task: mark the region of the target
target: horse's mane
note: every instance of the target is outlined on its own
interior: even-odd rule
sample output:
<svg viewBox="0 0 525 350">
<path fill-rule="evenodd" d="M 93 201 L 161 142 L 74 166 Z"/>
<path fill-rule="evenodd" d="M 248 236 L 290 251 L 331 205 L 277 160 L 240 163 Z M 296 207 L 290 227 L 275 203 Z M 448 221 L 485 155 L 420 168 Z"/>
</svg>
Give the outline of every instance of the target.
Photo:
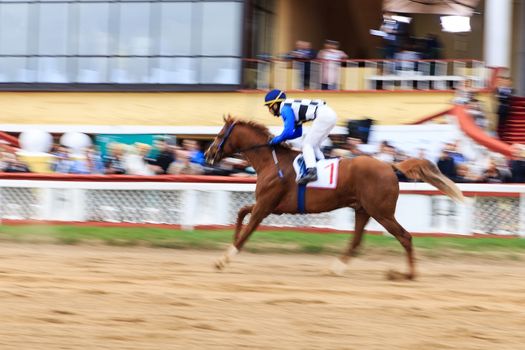
<svg viewBox="0 0 525 350">
<path fill-rule="evenodd" d="M 265 125 L 252 120 L 248 120 L 236 118 L 230 115 L 223 119 L 228 126 L 235 122 L 238 125 L 242 125 L 247 127 L 255 131 L 260 133 L 268 139 L 274 138 L 274 136 Z M 288 144 L 282 143 L 277 146 L 287 149 L 291 148 Z"/>
</svg>

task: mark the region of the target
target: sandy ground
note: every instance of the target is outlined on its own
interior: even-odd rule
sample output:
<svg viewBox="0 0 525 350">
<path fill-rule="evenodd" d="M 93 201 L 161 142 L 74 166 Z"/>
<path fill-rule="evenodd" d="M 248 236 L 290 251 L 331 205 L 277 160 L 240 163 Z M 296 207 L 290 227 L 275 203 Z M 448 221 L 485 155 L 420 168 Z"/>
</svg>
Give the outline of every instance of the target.
<svg viewBox="0 0 525 350">
<path fill-rule="evenodd" d="M 323 349 L 525 349 L 525 265 L 522 261 L 461 258 L 433 260 L 422 259 L 419 264 L 420 279 L 415 282 L 391 282 L 384 279 L 385 271 L 391 268 L 405 268 L 402 256 L 364 256 L 353 261 L 350 271 L 342 278 L 327 276 L 324 271 L 331 261 L 328 256 L 241 254 L 226 272 L 219 273 L 212 270 L 212 263 L 219 253 L 165 249 L 7 244 L 0 245 L 0 349 Z"/>
</svg>

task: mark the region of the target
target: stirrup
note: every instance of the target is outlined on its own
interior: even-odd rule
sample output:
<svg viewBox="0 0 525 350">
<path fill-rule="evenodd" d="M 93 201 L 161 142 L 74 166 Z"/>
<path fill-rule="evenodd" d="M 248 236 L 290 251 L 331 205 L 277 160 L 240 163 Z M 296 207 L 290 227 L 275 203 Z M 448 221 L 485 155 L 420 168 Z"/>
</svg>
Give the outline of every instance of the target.
<svg viewBox="0 0 525 350">
<path fill-rule="evenodd" d="M 302 185 L 306 184 L 309 182 L 316 181 L 318 178 L 317 173 L 317 169 L 315 168 L 309 168 L 305 174 L 300 178 L 297 180 L 297 184 Z"/>
</svg>

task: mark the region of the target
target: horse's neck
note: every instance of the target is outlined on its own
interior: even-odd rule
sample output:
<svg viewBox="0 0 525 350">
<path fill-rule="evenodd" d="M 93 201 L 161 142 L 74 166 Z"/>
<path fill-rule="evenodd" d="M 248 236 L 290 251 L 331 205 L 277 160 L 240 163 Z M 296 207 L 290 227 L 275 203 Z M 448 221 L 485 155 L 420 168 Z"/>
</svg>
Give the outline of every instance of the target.
<svg viewBox="0 0 525 350">
<path fill-rule="evenodd" d="M 268 143 L 268 140 L 255 132 L 251 133 L 247 132 L 238 138 L 237 145 L 237 149 L 247 149 L 254 148 L 245 152 L 243 152 L 245 157 L 256 171 L 259 174 L 265 169 L 271 166 L 273 167 L 275 163 L 272 152 L 272 147 L 256 147 Z M 293 159 L 297 154 L 297 152 L 279 146 L 275 146 L 276 155 L 279 163 L 292 163 Z"/>
<path fill-rule="evenodd" d="M 271 153 L 271 147 L 261 147 L 244 152 L 244 156 L 249 162 L 258 174 L 270 164 L 273 163 L 273 157 Z"/>
<path fill-rule="evenodd" d="M 275 149 L 268 147 L 259 148 L 255 150 L 246 152 L 244 155 L 259 175 L 264 169 L 275 166 L 275 161 L 272 153 L 274 150 L 280 167 L 284 166 L 284 164 L 291 164 L 298 152 L 280 147 L 277 146 Z"/>
</svg>

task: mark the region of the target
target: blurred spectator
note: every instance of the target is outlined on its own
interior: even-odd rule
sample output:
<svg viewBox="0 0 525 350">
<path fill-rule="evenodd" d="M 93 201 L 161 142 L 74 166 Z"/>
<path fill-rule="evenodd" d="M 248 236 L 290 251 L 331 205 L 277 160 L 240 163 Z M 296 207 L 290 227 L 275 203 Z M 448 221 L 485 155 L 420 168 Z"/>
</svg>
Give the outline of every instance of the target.
<svg viewBox="0 0 525 350">
<path fill-rule="evenodd" d="M 177 155 L 177 160 L 171 164 L 167 173 L 174 174 L 198 175 L 204 173 L 204 169 L 203 166 L 205 162 L 204 154 L 200 148 L 200 146 L 198 142 L 194 140 L 183 140 L 182 144 L 182 148 L 176 151 Z"/>
<path fill-rule="evenodd" d="M 463 163 L 465 164 L 458 164 L 456 167 L 456 175 L 452 180 L 457 183 L 472 183 L 477 182 L 478 179 L 469 172 L 469 168 L 467 164 Z"/>
<path fill-rule="evenodd" d="M 454 179 L 456 176 L 456 165 L 454 160 L 451 156 L 449 150 L 448 152 L 446 147 L 442 151 L 440 156 L 437 162 L 437 165 L 440 171 L 446 176 L 451 179 Z"/>
<path fill-rule="evenodd" d="M 511 159 L 509 165 L 511 173 L 511 181 L 514 183 L 525 183 L 525 145 L 514 144 L 511 146 L 512 152 Z"/>
<path fill-rule="evenodd" d="M 457 142 L 452 142 L 446 143 L 444 150 L 448 153 L 449 156 L 453 158 L 456 165 L 459 164 L 466 162 L 466 158 L 465 157 L 459 150 L 459 141 L 455 141 Z"/>
<path fill-rule="evenodd" d="M 422 51 L 424 59 L 436 60 L 442 58 L 442 50 L 443 46 L 440 41 L 438 36 L 432 33 L 428 33 L 424 40 L 424 50 Z M 431 72 L 432 76 L 435 72 Z"/>
<path fill-rule="evenodd" d="M 148 144 L 137 142 L 133 145 L 135 146 L 137 150 L 139 155 L 144 162 L 148 164 L 149 163 L 148 160 L 149 160 L 148 155 L 149 155 L 152 148 L 152 146 Z"/>
<path fill-rule="evenodd" d="M 199 142 L 195 140 L 188 140 L 189 142 L 186 146 L 190 151 L 190 162 L 192 163 L 201 165 L 201 166 L 205 164 L 205 158 L 204 153 Z"/>
<path fill-rule="evenodd" d="M 324 49 L 320 51 L 317 57 L 321 60 L 322 70 L 321 81 L 323 90 L 334 90 L 338 88 L 339 78 L 340 74 L 341 60 L 348 58 L 347 54 L 337 48 L 339 48 L 339 42 L 331 40 L 326 40 L 324 44 Z"/>
<path fill-rule="evenodd" d="M 12 173 L 21 173 L 30 172 L 30 171 L 27 165 L 18 159 L 18 156 L 14 153 L 4 152 L 2 158 L 2 162 L 3 170 L 1 171 Z"/>
<path fill-rule="evenodd" d="M 125 166 L 124 166 L 122 157 L 123 155 L 123 145 L 116 143 L 111 143 L 106 146 L 107 153 L 103 158 L 105 170 L 105 174 L 125 174 L 126 172 Z"/>
<path fill-rule="evenodd" d="M 149 168 L 145 158 L 151 147 L 149 145 L 141 143 L 135 143 L 134 145 L 130 145 L 126 147 L 126 151 L 123 160 L 124 165 L 126 170 L 126 174 L 133 175 L 138 175 L 145 176 L 154 175 L 154 172 Z"/>
<path fill-rule="evenodd" d="M 377 159 L 388 163 L 394 163 L 396 151 L 394 147 L 390 145 L 387 141 L 383 141 L 380 145 L 379 150 L 373 157 Z"/>
<path fill-rule="evenodd" d="M 509 162 L 507 158 L 504 156 L 500 154 L 492 154 L 492 155 L 489 160 L 489 166 L 491 161 L 492 162 L 493 162 L 500 173 L 503 180 L 503 182 L 511 182 L 512 176 L 509 166 Z"/>
<path fill-rule="evenodd" d="M 70 149 L 66 146 L 60 145 L 54 155 L 55 159 L 51 167 L 52 171 L 56 173 L 69 174 L 89 174 L 87 163 L 85 159 L 76 159 L 71 156 Z"/>
<path fill-rule="evenodd" d="M 428 159 L 428 157 L 425 149 L 423 148 L 419 148 L 417 156 L 417 158 L 422 159 Z"/>
<path fill-rule="evenodd" d="M 91 146 L 87 148 L 86 147 L 85 153 L 88 172 L 92 174 L 104 174 L 105 170 L 103 161 L 99 151 L 94 147 L 96 146 Z"/>
<path fill-rule="evenodd" d="M 303 89 L 310 89 L 311 62 L 310 61 L 316 57 L 316 52 L 311 47 L 311 43 L 307 41 L 297 40 L 295 49 L 287 54 L 287 58 L 290 59 L 295 60 L 301 71 L 302 83 Z"/>
<path fill-rule="evenodd" d="M 55 159 L 51 167 L 52 171 L 56 173 L 69 173 L 72 166 L 72 161 L 70 158 L 69 149 L 64 146 L 56 146 L 55 150 L 53 154 Z"/>
<path fill-rule="evenodd" d="M 386 59 L 393 59 L 396 52 L 399 50 L 407 33 L 407 25 L 398 21 L 394 19 L 395 13 L 385 12 L 383 15 L 383 21 L 380 30 L 384 33 L 383 40 L 383 57 Z"/>
<path fill-rule="evenodd" d="M 72 157 L 72 166 L 70 170 L 71 175 L 72 174 L 90 174 L 86 158 L 78 158 Z"/>
<path fill-rule="evenodd" d="M 491 183 L 503 183 L 504 179 L 503 175 L 497 167 L 495 162 L 492 159 L 489 164 L 489 166 L 484 172 L 481 179 L 482 182 Z"/>
<path fill-rule="evenodd" d="M 407 154 L 403 151 L 400 149 L 392 147 L 394 151 L 394 161 L 395 163 L 404 161 L 405 160 L 409 158 L 408 154 Z"/>
<path fill-rule="evenodd" d="M 403 50 L 398 52 L 394 55 L 394 59 L 401 61 L 396 63 L 396 70 L 403 72 L 412 72 L 416 71 L 416 61 L 421 59 L 421 53 L 414 51 L 414 43 L 408 42 L 410 43 L 405 44 Z"/>
<path fill-rule="evenodd" d="M 513 92 L 511 79 L 507 77 L 500 77 L 498 83 L 496 90 L 496 97 L 499 103 L 497 112 L 498 116 L 498 132 L 501 138 L 503 132 L 506 126 L 508 116 L 510 109 L 510 105 L 511 99 Z"/>
<path fill-rule="evenodd" d="M 241 177 L 246 177 L 256 175 L 255 171 L 246 160 L 238 158 L 232 157 L 227 157 L 222 160 L 220 165 L 222 169 L 229 171 L 230 176 Z"/>
<path fill-rule="evenodd" d="M 155 147 L 158 152 L 153 159 L 148 159 L 149 169 L 156 174 L 166 174 L 167 171 L 170 165 L 175 159 L 173 151 L 169 145 L 166 139 L 159 139 L 155 141 Z"/>
<path fill-rule="evenodd" d="M 365 155 L 364 151 L 359 148 L 362 142 L 359 138 L 346 137 L 346 142 L 338 147 L 331 150 L 330 157 L 334 157 L 353 158 L 361 155 Z"/>
</svg>

